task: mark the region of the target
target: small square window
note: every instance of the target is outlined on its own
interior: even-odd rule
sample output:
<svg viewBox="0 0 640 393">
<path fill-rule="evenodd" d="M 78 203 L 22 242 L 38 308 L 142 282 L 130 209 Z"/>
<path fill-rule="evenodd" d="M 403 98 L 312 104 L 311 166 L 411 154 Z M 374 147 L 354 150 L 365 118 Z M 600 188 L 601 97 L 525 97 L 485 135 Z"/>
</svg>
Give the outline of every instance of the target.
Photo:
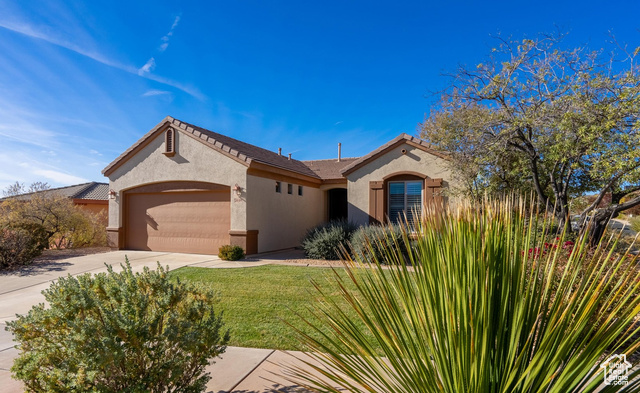
<svg viewBox="0 0 640 393">
<path fill-rule="evenodd" d="M 292 184 L 288 184 L 288 194 L 292 194 L 293 192 L 293 186 Z"/>
<path fill-rule="evenodd" d="M 301 196 L 303 195 L 303 186 L 298 186 L 298 195 Z"/>
<path fill-rule="evenodd" d="M 281 193 L 281 182 L 277 181 L 276 182 L 276 187 L 275 189 L 276 193 Z"/>
</svg>

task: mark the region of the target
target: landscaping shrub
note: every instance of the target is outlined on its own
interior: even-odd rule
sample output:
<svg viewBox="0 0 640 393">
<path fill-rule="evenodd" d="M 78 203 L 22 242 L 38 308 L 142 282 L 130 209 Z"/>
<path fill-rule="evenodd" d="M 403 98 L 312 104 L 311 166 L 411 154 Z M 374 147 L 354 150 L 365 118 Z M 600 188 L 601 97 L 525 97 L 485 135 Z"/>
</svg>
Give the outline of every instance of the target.
<svg viewBox="0 0 640 393">
<path fill-rule="evenodd" d="M 239 246 L 224 245 L 219 248 L 218 257 L 223 260 L 235 261 L 240 259 L 245 256 L 244 250 Z"/>
<path fill-rule="evenodd" d="M 34 258 L 40 255 L 47 244 L 46 234 L 43 228 L 36 224 L 30 224 L 24 223 L 22 224 L 8 224 L 0 225 L 0 270 L 9 269 L 22 265 L 26 265 L 32 262 Z"/>
<path fill-rule="evenodd" d="M 11 369 L 15 378 L 21 380 L 29 392 L 176 392 L 203 392 L 211 376 L 203 371 L 210 360 L 225 351 L 229 336 L 224 330 L 221 315 L 215 312 L 216 296 L 211 290 L 178 281 L 169 281 L 166 270 L 159 266 L 156 271 L 145 268 L 142 273 L 133 273 L 127 260 L 122 272 L 117 274 L 110 266 L 107 273 L 61 278 L 43 292 L 49 307 L 39 304 L 13 322 L 8 322 L 7 327 L 15 336 L 20 352 Z"/>
<path fill-rule="evenodd" d="M 103 247 L 107 245 L 106 226 L 106 213 L 95 213 L 73 206 L 73 209 L 68 212 L 63 226 L 53 236 L 50 242 L 50 246 L 58 249 L 67 248 L 98 247 Z"/>
<path fill-rule="evenodd" d="M 313 317 L 304 319 L 314 330 L 313 334 L 298 331 L 302 346 L 321 365 L 312 370 L 291 366 L 285 372 L 298 383 L 315 391 L 383 392 L 554 393 L 598 392 L 603 380 L 603 372 L 599 365 L 612 354 L 631 356 L 640 348 L 640 329 L 637 320 L 640 310 L 640 271 L 637 257 L 611 252 L 617 245 L 602 241 L 597 248 L 590 248 L 587 232 L 574 242 L 566 239 L 562 233 L 551 243 L 530 247 L 537 230 L 525 223 L 533 217 L 527 215 L 525 202 L 506 198 L 502 202 L 486 200 L 482 206 L 466 206 L 461 203 L 448 212 L 434 212 L 415 226 L 415 246 L 400 250 L 388 249 L 386 259 L 399 258 L 391 254 L 406 251 L 410 263 L 386 266 L 364 260 L 358 254 L 344 265 L 350 286 L 344 283 L 344 277 L 334 273 L 343 301 L 332 300 L 333 293 L 320 291 Z M 602 391 L 640 391 L 640 368 L 628 373 L 628 386 L 609 386 Z M 542 231 L 541 242 L 548 235 Z"/>
<path fill-rule="evenodd" d="M 352 253 L 357 258 L 368 261 L 373 262 L 377 261 L 384 264 L 392 264 L 396 262 L 384 259 L 388 254 L 388 250 L 398 251 L 393 254 L 402 256 L 406 255 L 406 245 L 402 229 L 398 224 L 383 226 L 373 225 L 363 226 L 359 228 L 353 233 L 350 244 Z"/>
<path fill-rule="evenodd" d="M 307 257 L 314 259 L 337 260 L 341 258 L 340 248 L 347 246 L 353 233 L 356 229 L 356 225 L 345 220 L 338 220 L 319 225 L 309 230 L 305 236 L 301 243 Z"/>
<path fill-rule="evenodd" d="M 640 217 L 637 216 L 630 219 L 630 221 L 631 229 L 636 232 L 640 232 Z"/>
<path fill-rule="evenodd" d="M 27 189 L 21 183 L 16 183 L 3 193 L 9 197 L 0 203 L 0 216 L 2 220 L 17 225 L 37 225 L 43 229 L 47 239 L 47 248 L 66 248 L 92 246 L 103 246 L 107 245 L 106 236 L 106 224 L 107 220 L 106 213 L 93 213 L 75 205 L 72 200 L 61 194 L 49 189 L 47 183 L 34 183 Z M 22 199 L 20 195 L 27 192 L 33 193 L 26 199 Z"/>
</svg>

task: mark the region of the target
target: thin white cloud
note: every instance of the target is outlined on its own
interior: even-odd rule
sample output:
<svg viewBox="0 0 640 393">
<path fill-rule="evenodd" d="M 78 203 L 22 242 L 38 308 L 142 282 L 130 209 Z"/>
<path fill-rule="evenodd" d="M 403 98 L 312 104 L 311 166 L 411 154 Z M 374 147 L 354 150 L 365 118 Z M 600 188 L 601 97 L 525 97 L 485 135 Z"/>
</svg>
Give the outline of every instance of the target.
<svg viewBox="0 0 640 393">
<path fill-rule="evenodd" d="M 152 56 L 146 63 L 145 65 L 141 67 L 138 71 L 138 75 L 142 76 L 149 73 L 154 70 L 156 65 L 155 60 Z"/>
<path fill-rule="evenodd" d="M 180 20 L 180 16 L 176 16 L 172 25 L 169 32 L 164 36 L 160 39 L 164 42 L 159 46 L 158 51 L 163 52 L 168 48 L 169 44 L 169 40 L 173 35 L 173 33 L 178 24 Z"/>
<path fill-rule="evenodd" d="M 158 90 L 149 90 L 142 94 L 143 97 L 147 97 L 154 96 L 172 94 L 168 91 Z"/>
<path fill-rule="evenodd" d="M 167 35 L 172 35 L 173 33 L 173 31 L 177 26 L 180 20 L 180 16 L 176 16 L 175 20 L 174 18 L 174 23 L 172 25 L 170 33 Z"/>
<path fill-rule="evenodd" d="M 11 124 L 6 124 L 0 125 L 0 136 L 7 139 L 47 149 L 56 143 L 56 135 L 52 132 L 27 122 L 18 122 Z"/>
<path fill-rule="evenodd" d="M 140 73 L 138 68 L 120 63 L 107 58 L 96 52 L 85 49 L 75 44 L 62 39 L 56 38 L 53 34 L 40 31 L 27 24 L 4 20 L 0 20 L 0 27 L 32 38 L 38 39 L 74 52 L 100 63 L 132 74 L 138 75 L 144 78 L 166 85 L 176 88 L 200 100 L 205 100 L 206 98 L 201 92 L 194 88 L 189 87 L 169 79 L 153 75 L 149 73 Z"/>
<path fill-rule="evenodd" d="M 57 183 L 68 184 L 73 184 L 84 183 L 89 180 L 80 177 L 57 171 L 51 170 L 38 169 L 33 171 L 34 174 L 44 177 L 53 181 Z"/>
<path fill-rule="evenodd" d="M 98 53 L 86 50 L 73 43 L 54 37 L 54 35 L 37 30 L 32 26 L 22 23 L 17 23 L 5 20 L 0 20 L 0 27 L 22 34 L 29 37 L 39 39 L 60 47 L 70 50 L 74 52 L 92 59 L 100 63 L 128 72 L 135 73 L 135 70 L 131 67 L 113 61 L 103 56 Z"/>
</svg>

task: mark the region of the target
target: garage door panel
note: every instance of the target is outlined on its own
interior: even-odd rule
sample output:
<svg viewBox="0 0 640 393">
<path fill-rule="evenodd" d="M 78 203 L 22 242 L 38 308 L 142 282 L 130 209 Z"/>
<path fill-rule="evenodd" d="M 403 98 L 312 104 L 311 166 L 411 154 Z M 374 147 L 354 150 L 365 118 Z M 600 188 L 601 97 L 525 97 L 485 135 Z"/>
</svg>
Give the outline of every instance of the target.
<svg viewBox="0 0 640 393">
<path fill-rule="evenodd" d="M 176 192 L 137 194 L 127 195 L 127 248 L 134 249 L 159 251 L 216 254 L 220 246 L 229 243 L 230 215 L 230 192 Z"/>
</svg>

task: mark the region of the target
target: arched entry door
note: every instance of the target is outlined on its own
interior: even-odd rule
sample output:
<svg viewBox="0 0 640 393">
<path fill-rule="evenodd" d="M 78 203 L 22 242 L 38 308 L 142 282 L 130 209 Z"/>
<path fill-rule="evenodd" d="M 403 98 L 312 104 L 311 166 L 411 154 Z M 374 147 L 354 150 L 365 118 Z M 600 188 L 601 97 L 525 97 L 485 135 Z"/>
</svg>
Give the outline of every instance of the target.
<svg viewBox="0 0 640 393">
<path fill-rule="evenodd" d="M 335 188 L 327 191 L 328 208 L 328 212 L 327 217 L 329 221 L 334 220 L 338 220 L 342 219 L 346 220 L 348 217 L 347 190 L 342 188 Z"/>
</svg>

